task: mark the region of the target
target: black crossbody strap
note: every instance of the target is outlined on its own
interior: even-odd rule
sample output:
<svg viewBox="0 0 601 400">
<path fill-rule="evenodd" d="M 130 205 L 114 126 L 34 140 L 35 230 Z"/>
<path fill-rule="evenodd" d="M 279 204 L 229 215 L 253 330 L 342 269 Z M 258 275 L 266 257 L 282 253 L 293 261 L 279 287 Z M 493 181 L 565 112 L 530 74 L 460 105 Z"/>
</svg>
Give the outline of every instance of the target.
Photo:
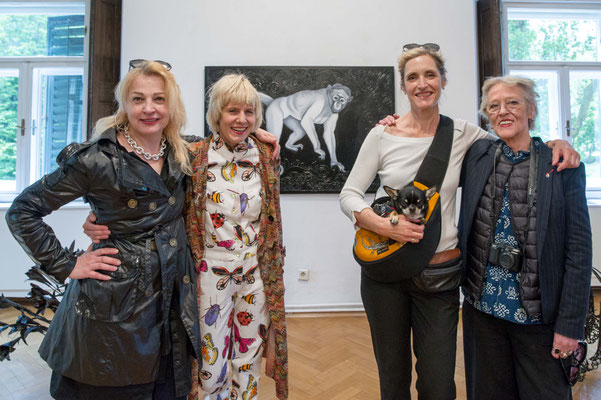
<svg viewBox="0 0 601 400">
<path fill-rule="evenodd" d="M 441 114 L 439 122 L 435 135 L 426 155 L 416 175 L 415 180 L 429 187 L 436 186 L 439 193 L 445 176 L 448 165 L 453 142 L 453 135 L 454 125 L 452 119 Z"/>
</svg>

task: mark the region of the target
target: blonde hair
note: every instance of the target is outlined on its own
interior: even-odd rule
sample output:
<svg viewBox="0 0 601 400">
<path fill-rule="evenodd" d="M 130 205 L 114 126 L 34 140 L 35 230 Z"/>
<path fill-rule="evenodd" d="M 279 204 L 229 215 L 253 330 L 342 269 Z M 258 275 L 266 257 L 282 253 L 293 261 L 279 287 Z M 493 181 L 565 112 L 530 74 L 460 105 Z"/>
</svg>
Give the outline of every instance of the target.
<svg viewBox="0 0 601 400">
<path fill-rule="evenodd" d="M 118 109 L 114 115 L 102 118 L 97 121 L 93 130 L 92 140 L 97 140 L 103 132 L 111 128 L 121 130 L 128 122 L 128 117 L 125 108 L 128 94 L 135 79 L 140 75 L 153 76 L 157 76 L 163 80 L 165 88 L 165 96 L 167 105 L 169 112 L 169 121 L 163 132 L 166 139 L 172 148 L 175 160 L 180 166 L 181 170 L 186 174 L 190 175 L 192 171 L 190 164 L 187 148 L 187 142 L 180 136 L 186 124 L 186 113 L 179 87 L 172 73 L 165 68 L 162 64 L 152 61 L 148 61 L 143 63 L 140 67 L 131 69 L 115 88 L 115 98 L 118 104 Z"/>
<path fill-rule="evenodd" d="M 493 87 L 499 84 L 503 84 L 507 86 L 519 87 L 523 93 L 525 101 L 528 107 L 533 113 L 533 118 L 528 120 L 528 126 L 530 130 L 534 128 L 536 119 L 538 114 L 537 103 L 539 96 L 535 89 L 536 84 L 532 79 L 520 76 L 505 75 L 505 76 L 487 78 L 483 84 L 482 89 L 482 96 L 479 111 L 488 121 L 489 116 L 487 109 L 489 102 L 488 94 Z"/>
<path fill-rule="evenodd" d="M 219 122 L 221 118 L 223 108 L 229 103 L 250 105 L 254 108 L 255 116 L 255 121 L 254 126 L 250 129 L 254 133 L 261 125 L 263 120 L 262 111 L 262 105 L 256 90 L 245 75 L 241 74 L 227 74 L 222 77 L 212 85 L 208 92 L 209 102 L 207 109 L 206 117 L 209 127 L 212 132 L 219 133 Z"/>
<path fill-rule="evenodd" d="M 421 47 L 417 47 L 412 49 L 405 51 L 400 57 L 398 61 L 398 70 L 401 76 L 401 88 L 405 89 L 404 88 L 405 76 L 405 70 L 407 62 L 417 57 L 424 55 L 428 55 L 432 57 L 441 76 L 442 83 L 447 81 L 446 74 L 445 61 L 440 52 L 432 49 Z"/>
</svg>

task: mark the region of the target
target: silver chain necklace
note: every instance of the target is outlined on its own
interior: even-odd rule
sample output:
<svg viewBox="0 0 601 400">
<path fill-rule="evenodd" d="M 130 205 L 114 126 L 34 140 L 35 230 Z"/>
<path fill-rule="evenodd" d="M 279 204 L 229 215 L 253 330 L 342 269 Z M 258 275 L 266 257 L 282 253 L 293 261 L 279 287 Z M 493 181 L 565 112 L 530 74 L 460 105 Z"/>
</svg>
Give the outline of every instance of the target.
<svg viewBox="0 0 601 400">
<path fill-rule="evenodd" d="M 166 140 L 164 136 L 161 137 L 161 140 L 159 152 L 155 154 L 150 153 L 145 151 L 143 147 L 139 146 L 135 140 L 130 136 L 129 130 L 127 125 L 123 129 L 123 134 L 129 145 L 133 148 L 135 152 L 143 157 L 147 160 L 157 160 L 164 155 L 165 150 L 167 146 L 166 145 Z"/>
</svg>

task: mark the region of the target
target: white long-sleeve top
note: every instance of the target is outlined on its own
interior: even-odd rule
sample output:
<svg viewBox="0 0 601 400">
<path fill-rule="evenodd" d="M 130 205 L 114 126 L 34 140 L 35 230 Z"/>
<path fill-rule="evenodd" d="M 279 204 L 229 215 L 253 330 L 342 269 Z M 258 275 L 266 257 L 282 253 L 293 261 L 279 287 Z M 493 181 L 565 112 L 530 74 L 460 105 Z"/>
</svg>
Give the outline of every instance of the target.
<svg viewBox="0 0 601 400">
<path fill-rule="evenodd" d="M 385 132 L 385 126 L 380 125 L 372 129 L 364 140 L 352 170 L 339 196 L 341 209 L 355 225 L 356 221 L 354 213 L 370 207 L 370 203 L 365 200 L 365 193 L 377 173 L 380 179 L 380 186 L 377 191 L 375 199 L 387 195 L 381 186 L 385 185 L 395 188 L 401 188 L 413 181 L 433 139 L 433 136 L 416 138 L 395 136 Z M 455 222 L 455 199 L 458 186 L 463 159 L 468 149 L 476 140 L 492 136 L 487 132 L 476 126 L 463 120 L 454 119 L 454 132 L 453 143 L 448 166 L 442 187 L 439 191 L 441 199 L 442 225 L 441 238 L 436 251 L 438 252 L 457 247 L 457 228 Z"/>
</svg>

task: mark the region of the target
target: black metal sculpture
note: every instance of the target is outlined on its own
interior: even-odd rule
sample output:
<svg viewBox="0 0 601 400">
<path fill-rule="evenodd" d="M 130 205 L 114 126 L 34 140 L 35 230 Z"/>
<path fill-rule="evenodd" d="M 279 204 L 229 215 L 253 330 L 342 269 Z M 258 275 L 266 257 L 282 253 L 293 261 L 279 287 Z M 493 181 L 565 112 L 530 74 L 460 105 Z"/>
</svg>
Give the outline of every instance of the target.
<svg viewBox="0 0 601 400">
<path fill-rule="evenodd" d="M 62 284 L 53 277 L 45 272 L 39 266 L 33 266 L 26 274 L 29 281 L 34 281 L 43 285 L 42 287 L 35 283 L 30 283 L 31 289 L 26 298 L 27 302 L 32 304 L 34 311 L 22 305 L 7 298 L 2 294 L 0 294 L 0 309 L 13 308 L 20 312 L 20 315 L 14 323 L 7 323 L 0 320 L 0 333 L 9 330 L 9 336 L 15 335 L 16 337 L 0 345 L 0 361 L 10 360 L 10 355 L 21 341 L 27 345 L 27 338 L 30 333 L 40 333 L 45 334 L 51 321 L 47 318 L 43 316 L 48 309 L 55 313 L 68 284 Z M 81 253 L 81 250 L 74 251 L 75 242 L 72 242 L 71 246 L 65 250 L 77 255 Z"/>
</svg>

